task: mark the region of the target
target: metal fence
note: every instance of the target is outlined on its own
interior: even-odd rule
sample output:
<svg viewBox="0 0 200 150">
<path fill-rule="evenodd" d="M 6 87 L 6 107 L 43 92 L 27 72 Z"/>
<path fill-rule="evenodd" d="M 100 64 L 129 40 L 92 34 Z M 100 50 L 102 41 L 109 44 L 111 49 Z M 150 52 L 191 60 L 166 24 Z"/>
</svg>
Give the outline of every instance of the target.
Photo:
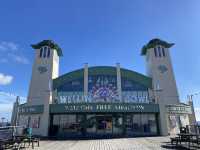
<svg viewBox="0 0 200 150">
<path fill-rule="evenodd" d="M 10 126 L 8 127 L 0 127 L 0 139 L 12 139 L 13 137 L 23 135 L 23 133 L 24 127 L 18 126 Z"/>
<path fill-rule="evenodd" d="M 196 134 L 200 134 L 200 125 L 187 125 L 186 127 L 188 132 L 191 133 Z"/>
</svg>

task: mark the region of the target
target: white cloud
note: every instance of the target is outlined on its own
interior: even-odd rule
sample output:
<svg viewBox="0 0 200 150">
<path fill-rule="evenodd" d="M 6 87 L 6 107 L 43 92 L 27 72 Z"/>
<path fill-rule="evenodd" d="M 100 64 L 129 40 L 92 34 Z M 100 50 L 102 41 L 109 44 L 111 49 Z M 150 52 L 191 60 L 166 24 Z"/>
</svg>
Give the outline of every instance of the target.
<svg viewBox="0 0 200 150">
<path fill-rule="evenodd" d="M 9 61 L 5 58 L 1 58 L 0 61 L 0 63 L 7 63 Z"/>
<path fill-rule="evenodd" d="M 11 119 L 12 109 L 13 108 L 13 104 L 16 100 L 16 98 L 18 94 L 16 94 L 8 92 L 0 91 L 0 118 L 3 117 L 4 117 L 9 120 Z M 20 96 L 20 103 L 24 103 L 26 101 L 26 97 Z"/>
<path fill-rule="evenodd" d="M 11 61 L 16 62 L 22 64 L 29 64 L 29 60 L 25 57 L 26 56 L 20 55 L 20 49 L 21 49 L 18 44 L 17 44 L 13 42 L 9 42 L 3 41 L 1 42 L 0 43 L 0 51 L 3 57 L 0 59 L 0 63 L 10 63 Z"/>
<path fill-rule="evenodd" d="M 18 45 L 16 43 L 3 41 L 1 42 L 0 43 L 0 50 L 3 51 L 14 51 L 18 50 Z"/>
<path fill-rule="evenodd" d="M 5 122 L 6 120 L 10 121 L 11 119 L 12 112 L 13 106 L 13 104 L 11 103 L 9 104 L 0 104 L 0 118 L 4 117 L 6 119 Z"/>
<path fill-rule="evenodd" d="M 10 84 L 13 80 L 13 76 L 9 75 L 5 75 L 2 73 L 0 73 L 0 85 L 6 85 Z"/>
<path fill-rule="evenodd" d="M 12 111 L 13 103 L 8 103 L 10 104 L 0 104 L 0 113 L 11 113 Z"/>
<path fill-rule="evenodd" d="M 200 121 L 200 106 L 199 108 L 195 108 L 195 112 L 196 120 L 199 121 Z"/>
<path fill-rule="evenodd" d="M 26 57 L 13 54 L 9 54 L 9 57 L 11 57 L 13 61 L 17 62 L 18 63 L 25 64 L 29 64 L 29 61 Z"/>
<path fill-rule="evenodd" d="M 0 103 L 7 103 L 14 102 L 15 101 L 17 96 L 19 96 L 18 94 L 7 92 L 3 92 L 5 91 L 0 90 Z M 22 102 L 26 101 L 26 97 L 20 96 L 20 100 Z"/>
</svg>

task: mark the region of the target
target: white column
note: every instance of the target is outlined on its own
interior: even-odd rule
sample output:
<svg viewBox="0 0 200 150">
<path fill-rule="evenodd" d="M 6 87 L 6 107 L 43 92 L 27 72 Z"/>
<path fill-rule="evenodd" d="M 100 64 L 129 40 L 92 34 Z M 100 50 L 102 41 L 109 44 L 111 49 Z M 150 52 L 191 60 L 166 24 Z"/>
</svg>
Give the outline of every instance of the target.
<svg viewBox="0 0 200 150">
<path fill-rule="evenodd" d="M 84 70 L 84 97 L 87 97 L 88 95 L 88 63 L 85 63 Z"/>
<path fill-rule="evenodd" d="M 121 78 L 120 65 L 119 63 L 116 64 L 117 74 L 117 91 L 119 96 L 119 100 L 122 101 L 122 96 L 121 83 Z"/>
</svg>

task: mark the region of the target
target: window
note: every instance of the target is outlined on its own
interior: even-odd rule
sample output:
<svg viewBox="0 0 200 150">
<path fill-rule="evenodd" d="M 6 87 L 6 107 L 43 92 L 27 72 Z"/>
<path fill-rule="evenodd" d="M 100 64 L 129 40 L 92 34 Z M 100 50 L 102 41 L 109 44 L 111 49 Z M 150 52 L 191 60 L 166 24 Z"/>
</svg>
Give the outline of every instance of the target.
<svg viewBox="0 0 200 150">
<path fill-rule="evenodd" d="M 30 115 L 28 118 L 28 122 L 27 127 L 30 127 L 31 119 Z"/>
<path fill-rule="evenodd" d="M 44 51 L 43 55 L 44 59 L 46 57 L 47 47 L 44 47 Z"/>
<path fill-rule="evenodd" d="M 139 114 L 134 114 L 133 117 L 132 121 L 133 119 L 133 128 L 132 126 L 134 134 L 137 135 L 141 135 L 141 128 L 142 130 L 141 123 L 141 115 Z"/>
<path fill-rule="evenodd" d="M 159 81 L 157 81 L 156 86 L 156 90 L 160 90 L 160 85 Z"/>
<path fill-rule="evenodd" d="M 163 57 L 167 56 L 165 54 L 165 50 L 166 49 L 162 48 Z"/>
<path fill-rule="evenodd" d="M 95 114 L 88 114 L 90 115 L 86 115 L 86 129 L 87 133 L 91 134 L 89 133 L 91 133 L 95 134 L 96 132 L 96 118 Z"/>
<path fill-rule="evenodd" d="M 50 55 L 50 48 L 48 48 L 47 58 L 48 57 L 49 59 Z"/>
<path fill-rule="evenodd" d="M 157 57 L 157 49 L 155 47 L 154 50 L 155 57 Z"/>
<path fill-rule="evenodd" d="M 153 134 L 157 134 L 157 129 L 156 118 L 155 114 L 148 114 L 148 124 L 150 128 L 150 133 Z"/>
<path fill-rule="evenodd" d="M 34 128 L 39 128 L 40 124 L 40 116 L 32 116 L 31 123 L 31 127 Z"/>
<path fill-rule="evenodd" d="M 124 129 L 123 124 L 123 115 L 121 114 L 116 113 L 118 114 L 113 115 L 113 134 L 120 135 L 118 134 L 123 134 Z"/>
<path fill-rule="evenodd" d="M 148 122 L 148 114 L 142 114 L 141 117 L 141 128 L 143 133 L 149 133 L 150 132 L 150 128 Z"/>
<path fill-rule="evenodd" d="M 42 47 L 40 50 L 40 59 L 42 57 L 43 49 Z"/>
<path fill-rule="evenodd" d="M 161 57 L 161 48 L 159 46 L 158 49 L 159 57 Z"/>
</svg>

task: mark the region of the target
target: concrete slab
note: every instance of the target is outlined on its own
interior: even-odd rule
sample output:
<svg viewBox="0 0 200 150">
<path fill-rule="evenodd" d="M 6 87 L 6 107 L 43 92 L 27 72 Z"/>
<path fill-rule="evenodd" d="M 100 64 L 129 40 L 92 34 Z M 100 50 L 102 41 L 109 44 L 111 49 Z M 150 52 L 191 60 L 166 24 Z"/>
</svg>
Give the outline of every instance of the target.
<svg viewBox="0 0 200 150">
<path fill-rule="evenodd" d="M 128 138 L 114 139 L 110 139 L 90 140 L 75 140 L 55 141 L 41 141 L 40 143 L 40 147 L 35 147 L 34 149 L 37 150 L 165 150 L 170 148 L 162 147 L 168 145 L 169 145 L 170 139 L 169 137 L 144 137 L 140 138 Z M 30 146 L 29 150 L 33 149 L 32 148 Z"/>
</svg>

